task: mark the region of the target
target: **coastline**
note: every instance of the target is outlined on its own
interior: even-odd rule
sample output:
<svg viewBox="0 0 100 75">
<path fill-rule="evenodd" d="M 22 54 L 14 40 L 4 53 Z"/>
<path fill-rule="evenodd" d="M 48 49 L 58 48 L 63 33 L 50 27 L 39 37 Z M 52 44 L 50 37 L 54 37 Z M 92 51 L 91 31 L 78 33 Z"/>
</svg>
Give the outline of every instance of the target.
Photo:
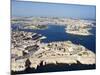
<svg viewBox="0 0 100 75">
<path fill-rule="evenodd" d="M 12 62 L 11 66 L 13 71 L 21 71 L 26 69 L 27 67 L 25 66 L 27 63 L 26 61 L 28 60 L 29 61 L 27 62 L 31 64 L 26 65 L 29 67 L 37 69 L 37 68 L 41 63 L 42 62 L 43 62 L 42 65 L 53 64 L 58 64 L 56 63 L 63 64 L 77 64 L 77 61 L 81 63 L 82 64 L 95 64 L 95 54 L 91 51 L 85 48 L 84 46 L 80 45 L 73 44 L 71 41 L 57 42 L 46 43 L 42 43 L 40 42 L 42 36 L 40 37 L 40 36 L 38 37 L 39 34 L 34 34 L 35 38 L 34 36 L 35 39 L 32 38 L 33 33 L 29 32 L 20 31 L 13 33 L 13 36 L 12 36 L 14 40 L 11 41 L 17 41 L 15 40 L 19 39 L 21 40 L 17 43 L 13 43 L 12 46 L 12 55 L 15 57 L 12 57 Z M 21 35 L 19 38 L 15 36 L 18 36 Z M 24 35 L 27 35 L 29 36 L 25 36 Z M 22 39 L 23 35 L 24 37 L 24 39 L 23 37 Z M 19 45 L 21 46 L 16 46 Z M 22 49 L 21 47 L 22 45 Z M 37 40 L 38 39 L 38 42 Z M 15 56 L 16 55 L 18 56 Z M 40 40 L 39 39 L 40 38 Z"/>
<path fill-rule="evenodd" d="M 86 36 L 93 35 L 93 34 L 89 32 L 90 33 L 82 33 L 78 31 L 67 31 L 65 32 L 71 34 L 75 35 Z"/>
<path fill-rule="evenodd" d="M 32 17 L 24 18 L 20 17 L 21 18 L 12 18 L 12 24 L 17 23 L 21 24 L 19 25 L 24 27 L 23 28 L 23 29 L 27 29 L 40 30 L 47 29 L 48 28 L 48 24 L 53 24 L 61 26 L 65 26 L 66 27 L 65 30 L 66 32 L 72 34 L 77 35 L 88 36 L 93 34 L 88 31 L 92 29 L 92 27 L 96 26 L 94 25 L 94 21 L 84 20 L 80 19 L 76 19 L 64 18 L 54 18 L 44 17 L 46 18 L 38 17 L 36 20 L 35 17 Z M 23 19 L 21 21 L 18 19 Z M 31 19 L 32 20 L 27 20 L 29 19 L 31 18 Z M 33 21 L 32 18 L 34 19 Z"/>
</svg>

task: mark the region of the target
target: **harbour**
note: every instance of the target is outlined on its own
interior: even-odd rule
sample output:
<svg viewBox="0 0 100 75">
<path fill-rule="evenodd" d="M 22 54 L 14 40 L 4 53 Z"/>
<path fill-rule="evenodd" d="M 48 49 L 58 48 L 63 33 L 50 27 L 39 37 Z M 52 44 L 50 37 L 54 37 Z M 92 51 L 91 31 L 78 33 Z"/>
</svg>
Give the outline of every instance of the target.
<svg viewBox="0 0 100 75">
<path fill-rule="evenodd" d="M 66 33 L 65 30 L 65 26 L 55 25 L 51 25 L 53 24 L 49 25 L 48 24 L 48 29 L 40 30 L 26 29 L 20 29 L 23 31 L 24 30 L 30 32 L 35 32 L 43 35 L 47 37 L 47 39 L 43 39 L 42 42 L 46 42 L 59 41 L 64 41 L 69 40 L 76 44 L 80 44 L 93 51 L 94 53 L 95 51 L 95 42 L 96 44 L 95 39 L 96 39 L 95 34 L 96 36 L 95 29 L 97 28 L 93 27 L 91 31 L 93 34 L 94 35 L 87 36 L 75 35 Z M 60 35 L 62 36 L 59 36 Z"/>
</svg>

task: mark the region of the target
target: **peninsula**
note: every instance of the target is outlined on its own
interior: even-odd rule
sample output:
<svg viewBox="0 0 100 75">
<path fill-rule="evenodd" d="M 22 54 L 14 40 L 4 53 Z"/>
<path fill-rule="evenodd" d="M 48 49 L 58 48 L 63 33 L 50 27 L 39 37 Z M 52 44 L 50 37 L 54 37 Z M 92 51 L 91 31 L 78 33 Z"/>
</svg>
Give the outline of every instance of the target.
<svg viewBox="0 0 100 75">
<path fill-rule="evenodd" d="M 40 34 L 35 33 L 31 32 L 19 31 L 14 31 L 12 32 L 11 47 L 11 70 L 14 71 L 24 71 L 27 67 L 28 65 L 31 68 L 37 69 L 37 65 L 38 67 L 42 61 L 43 62 L 42 65 L 52 64 L 56 64 L 61 63 L 72 65 L 70 64 L 77 64 L 79 62 L 82 64 L 95 64 L 95 53 L 94 53 L 90 50 L 81 45 L 74 44 L 70 41 L 66 41 L 46 43 L 41 43 L 41 40 L 44 39 L 42 35 Z M 31 64 L 27 64 L 27 59 L 30 63 Z"/>
</svg>

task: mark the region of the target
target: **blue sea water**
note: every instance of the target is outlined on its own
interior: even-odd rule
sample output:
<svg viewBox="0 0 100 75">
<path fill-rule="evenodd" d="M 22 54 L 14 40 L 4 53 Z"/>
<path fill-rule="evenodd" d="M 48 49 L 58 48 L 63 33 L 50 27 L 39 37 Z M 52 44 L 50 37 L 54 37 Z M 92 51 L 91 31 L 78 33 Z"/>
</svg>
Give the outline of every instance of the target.
<svg viewBox="0 0 100 75">
<path fill-rule="evenodd" d="M 55 25 L 49 24 L 47 29 L 42 30 L 38 30 L 26 29 L 19 29 L 22 30 L 26 31 L 35 32 L 41 34 L 44 36 L 48 37 L 47 38 L 41 41 L 47 43 L 47 42 L 60 41 L 67 41 L 68 40 L 74 43 L 74 44 L 78 44 L 82 45 L 91 50 L 94 52 L 96 51 L 96 29 L 94 26 L 90 32 L 94 34 L 93 35 L 85 36 L 75 35 L 66 33 L 65 30 L 65 26 Z"/>
</svg>

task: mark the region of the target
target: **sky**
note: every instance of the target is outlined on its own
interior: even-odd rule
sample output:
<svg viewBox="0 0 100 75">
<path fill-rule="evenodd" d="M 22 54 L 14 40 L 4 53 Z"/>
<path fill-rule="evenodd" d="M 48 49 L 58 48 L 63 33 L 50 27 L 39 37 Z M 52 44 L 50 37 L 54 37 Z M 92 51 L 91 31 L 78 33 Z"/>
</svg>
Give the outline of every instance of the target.
<svg viewBox="0 0 100 75">
<path fill-rule="evenodd" d="M 42 17 L 40 16 L 45 17 L 60 17 L 75 18 L 90 19 L 96 19 L 96 6 L 84 5 L 67 4 L 63 4 L 49 3 L 43 3 L 31 2 L 17 1 L 12 1 L 12 8 L 11 6 L 12 17 L 17 16 L 25 16 L 23 17 L 28 16 L 38 16 Z"/>
</svg>

